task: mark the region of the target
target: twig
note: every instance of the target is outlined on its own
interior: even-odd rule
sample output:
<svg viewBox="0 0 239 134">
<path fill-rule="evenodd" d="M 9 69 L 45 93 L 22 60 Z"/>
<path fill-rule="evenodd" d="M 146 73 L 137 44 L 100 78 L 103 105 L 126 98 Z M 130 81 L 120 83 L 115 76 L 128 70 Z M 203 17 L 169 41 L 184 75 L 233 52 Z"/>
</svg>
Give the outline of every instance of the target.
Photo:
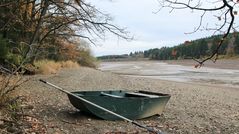
<svg viewBox="0 0 239 134">
<path fill-rule="evenodd" d="M 9 120 L 5 119 L 2 119 L 0 118 L 1 121 L 11 123 L 16 123 L 16 121 Z"/>
</svg>

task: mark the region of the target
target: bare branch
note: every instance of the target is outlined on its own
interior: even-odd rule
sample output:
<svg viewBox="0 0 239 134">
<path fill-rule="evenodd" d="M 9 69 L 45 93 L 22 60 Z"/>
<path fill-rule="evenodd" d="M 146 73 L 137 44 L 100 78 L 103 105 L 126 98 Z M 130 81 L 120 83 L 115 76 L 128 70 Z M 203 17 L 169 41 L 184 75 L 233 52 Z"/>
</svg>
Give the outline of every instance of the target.
<svg viewBox="0 0 239 134">
<path fill-rule="evenodd" d="M 218 44 L 216 50 L 208 57 L 204 59 L 198 59 L 192 58 L 199 64 L 196 66 L 202 66 L 205 61 L 206 63 L 206 61 L 214 58 L 214 62 L 217 60 L 218 56 L 219 50 L 223 43 L 230 33 L 234 28 L 234 23 L 235 19 L 234 12 L 234 6 L 239 2 L 227 1 L 228 0 L 216 1 L 210 3 L 218 6 L 217 7 L 209 8 L 202 7 L 203 3 L 199 0 L 197 2 L 193 7 L 192 3 L 193 4 L 191 0 L 189 0 L 185 2 L 180 2 L 177 0 L 171 1 L 173 0 L 158 0 L 161 7 L 160 10 L 161 10 L 164 8 L 170 8 L 171 10 L 170 12 L 174 11 L 172 10 L 183 9 L 190 9 L 194 11 L 203 11 L 203 13 L 200 17 L 199 27 L 198 25 L 197 28 L 195 28 L 193 32 L 187 33 L 185 34 L 189 34 L 197 32 L 201 28 L 203 20 L 204 15 L 208 12 L 217 14 L 218 12 L 222 12 L 222 14 L 218 16 L 216 16 L 220 22 L 223 18 L 223 23 L 222 23 L 216 28 L 207 28 L 204 30 L 214 30 L 214 34 L 216 34 L 216 32 L 223 32 L 223 34 L 222 38 Z M 222 31 L 225 29 L 226 29 L 226 31 Z"/>
<path fill-rule="evenodd" d="M 198 27 L 194 29 L 194 31 L 186 33 L 184 34 L 191 34 L 196 32 L 201 28 L 203 20 L 203 18 L 206 13 L 206 11 L 204 11 L 200 18 L 200 21 Z"/>
</svg>

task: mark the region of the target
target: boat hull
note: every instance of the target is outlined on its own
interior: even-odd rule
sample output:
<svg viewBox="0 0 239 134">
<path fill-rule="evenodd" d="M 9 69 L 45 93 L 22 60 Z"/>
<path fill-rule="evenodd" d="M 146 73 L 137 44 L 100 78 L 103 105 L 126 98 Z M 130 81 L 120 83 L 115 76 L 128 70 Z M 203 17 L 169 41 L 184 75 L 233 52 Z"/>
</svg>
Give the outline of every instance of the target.
<svg viewBox="0 0 239 134">
<path fill-rule="evenodd" d="M 72 93 L 81 97 L 102 107 L 130 119 L 140 119 L 148 117 L 155 115 L 160 115 L 163 111 L 165 106 L 169 100 L 170 99 L 170 95 L 166 94 L 156 93 L 146 91 L 142 91 L 134 92 L 134 94 L 129 94 L 128 95 L 128 91 L 127 91 L 117 90 L 119 91 L 86 91 L 72 92 Z M 69 99 L 73 106 L 82 111 L 90 113 L 97 116 L 98 117 L 107 120 L 121 120 L 121 119 L 109 113 L 89 104 L 80 100 L 75 97 L 71 95 L 68 95 Z M 147 96 L 137 96 L 138 92 L 140 94 L 144 93 L 145 94 L 150 94 Z"/>
</svg>

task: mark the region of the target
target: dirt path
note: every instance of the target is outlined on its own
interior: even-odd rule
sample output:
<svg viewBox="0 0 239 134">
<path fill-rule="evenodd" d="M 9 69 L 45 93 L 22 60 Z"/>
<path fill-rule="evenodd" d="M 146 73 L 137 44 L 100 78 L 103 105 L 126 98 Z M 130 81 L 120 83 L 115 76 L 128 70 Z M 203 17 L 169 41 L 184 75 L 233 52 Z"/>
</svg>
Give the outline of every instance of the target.
<svg viewBox="0 0 239 134">
<path fill-rule="evenodd" d="M 239 130 L 239 89 L 216 87 L 205 85 L 201 85 L 181 83 L 158 80 L 139 78 L 126 77 L 83 67 L 79 69 L 64 70 L 55 75 L 44 76 L 40 75 L 32 77 L 30 81 L 26 83 L 22 86 L 20 91 L 23 96 L 29 96 L 26 103 L 34 108 L 24 112 L 33 117 L 38 121 L 33 130 L 36 132 L 55 133 L 86 134 L 100 134 L 122 132 L 131 134 L 138 133 L 147 133 L 146 131 L 123 121 L 108 121 L 97 119 L 88 115 L 83 114 L 77 111 L 69 102 L 67 96 L 39 82 L 38 79 L 42 78 L 50 82 L 54 83 L 71 91 L 76 90 L 87 90 L 110 89 L 149 90 L 166 93 L 170 93 L 172 96 L 164 112 L 164 114 L 159 117 L 154 117 L 149 119 L 139 120 L 139 122 L 160 129 L 165 132 L 170 134 L 193 133 L 208 133 L 213 134 L 218 133 L 227 134 L 236 134 Z"/>
</svg>

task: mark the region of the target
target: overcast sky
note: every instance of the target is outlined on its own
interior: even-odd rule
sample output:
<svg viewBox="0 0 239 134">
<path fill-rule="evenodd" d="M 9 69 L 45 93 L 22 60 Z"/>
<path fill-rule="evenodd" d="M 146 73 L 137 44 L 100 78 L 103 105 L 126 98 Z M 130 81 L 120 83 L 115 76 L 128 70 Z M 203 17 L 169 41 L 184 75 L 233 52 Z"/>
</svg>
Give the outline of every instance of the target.
<svg viewBox="0 0 239 134">
<path fill-rule="evenodd" d="M 108 0 L 91 0 L 92 4 L 102 11 L 110 14 L 114 18 L 113 23 L 121 27 L 126 27 L 130 34 L 134 36 L 134 40 L 129 42 L 122 39 L 119 39 L 115 36 L 110 35 L 103 41 L 97 40 L 100 41 L 96 44 L 103 44 L 99 46 L 91 46 L 93 54 L 96 56 L 104 55 L 121 54 L 129 54 L 130 52 L 146 50 L 152 48 L 160 48 L 164 46 L 172 46 L 177 45 L 186 41 L 200 38 L 205 37 L 210 35 L 207 31 L 199 32 L 192 34 L 184 34 L 187 32 L 191 32 L 199 25 L 200 14 L 196 13 L 193 13 L 189 10 L 178 10 L 175 12 L 171 13 L 166 9 L 163 10 L 156 14 L 152 13 L 159 9 L 157 0 L 112 0 L 111 2 Z M 209 21 L 215 21 L 214 18 Z M 207 19 L 207 16 L 204 18 Z"/>
</svg>

